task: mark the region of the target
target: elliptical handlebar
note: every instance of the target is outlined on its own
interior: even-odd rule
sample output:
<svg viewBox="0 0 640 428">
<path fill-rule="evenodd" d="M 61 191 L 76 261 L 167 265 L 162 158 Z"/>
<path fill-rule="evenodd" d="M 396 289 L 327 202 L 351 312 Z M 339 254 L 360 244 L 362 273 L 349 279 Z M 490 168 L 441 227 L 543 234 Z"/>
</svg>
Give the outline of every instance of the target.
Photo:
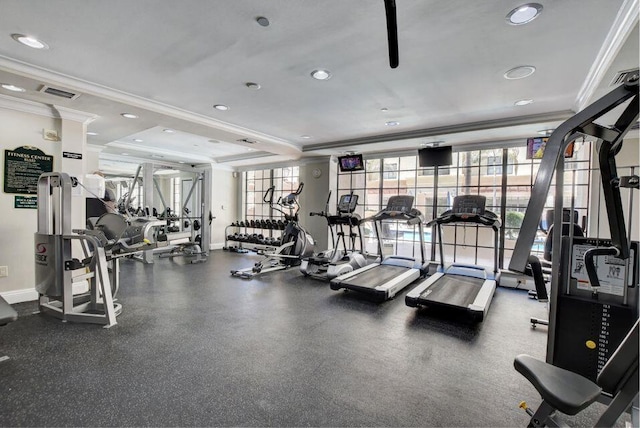
<svg viewBox="0 0 640 428">
<path fill-rule="evenodd" d="M 273 203 L 273 198 L 275 189 L 275 185 L 273 186 L 271 186 L 265 193 L 263 199 L 264 202 L 269 204 L 272 205 Z"/>
<path fill-rule="evenodd" d="M 297 216 L 300 206 L 297 201 L 297 197 L 302 191 L 304 184 L 301 182 L 296 190 L 288 195 L 279 197 L 276 203 L 273 202 L 273 195 L 275 190 L 275 186 L 270 187 L 265 194 L 264 200 L 269 204 L 271 208 L 283 214 L 288 219 L 297 221 Z M 288 209 L 289 213 L 284 212 L 284 208 Z M 270 199 L 267 201 L 267 195 L 270 195 Z M 275 205 L 279 205 L 281 208 Z"/>
</svg>

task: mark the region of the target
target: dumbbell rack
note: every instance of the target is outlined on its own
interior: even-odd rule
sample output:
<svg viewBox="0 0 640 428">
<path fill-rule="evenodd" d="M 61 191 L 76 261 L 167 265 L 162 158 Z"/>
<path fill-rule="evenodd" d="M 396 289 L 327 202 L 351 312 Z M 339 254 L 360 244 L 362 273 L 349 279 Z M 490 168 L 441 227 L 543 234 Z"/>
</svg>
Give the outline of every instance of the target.
<svg viewBox="0 0 640 428">
<path fill-rule="evenodd" d="M 282 232 L 286 224 L 281 221 L 277 224 L 277 220 L 271 219 L 259 219 L 252 222 L 248 221 L 239 221 L 225 227 L 225 242 L 224 249 L 229 251 L 248 250 L 257 252 L 262 251 L 268 251 L 275 250 L 280 244 L 280 238 L 275 239 L 274 243 L 268 244 L 257 242 L 258 236 L 264 235 L 255 231 L 269 231 L 268 238 L 273 240 L 273 232 L 278 231 Z M 233 239 L 232 237 L 240 232 L 244 237 L 240 239 Z M 267 227 L 268 223 L 276 226 Z M 230 245 L 229 242 L 236 243 L 236 245 Z M 236 232 L 234 235 L 230 234 L 234 231 Z"/>
</svg>

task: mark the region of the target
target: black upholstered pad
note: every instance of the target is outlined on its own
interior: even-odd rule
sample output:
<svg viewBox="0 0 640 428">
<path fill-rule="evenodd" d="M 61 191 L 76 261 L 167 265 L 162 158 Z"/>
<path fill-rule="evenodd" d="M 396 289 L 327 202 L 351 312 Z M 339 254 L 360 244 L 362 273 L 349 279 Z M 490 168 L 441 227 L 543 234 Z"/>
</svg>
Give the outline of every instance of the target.
<svg viewBox="0 0 640 428">
<path fill-rule="evenodd" d="M 546 402 L 561 412 L 570 415 L 574 415 L 593 403 L 601 393 L 601 388 L 589 380 L 577 374 L 546 363 L 527 355 L 518 355 L 514 361 L 514 368 L 528 379 Z"/>
<path fill-rule="evenodd" d="M 8 323 L 17 320 L 17 313 L 0 295 L 0 325 L 8 324 Z"/>
</svg>

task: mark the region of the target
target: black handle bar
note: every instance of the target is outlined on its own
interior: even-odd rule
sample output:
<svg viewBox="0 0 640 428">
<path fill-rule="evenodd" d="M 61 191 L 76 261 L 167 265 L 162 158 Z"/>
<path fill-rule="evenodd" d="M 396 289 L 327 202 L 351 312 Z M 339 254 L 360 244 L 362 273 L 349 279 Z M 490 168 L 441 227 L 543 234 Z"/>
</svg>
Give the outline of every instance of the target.
<svg viewBox="0 0 640 428">
<path fill-rule="evenodd" d="M 594 260 L 594 257 L 600 255 L 609 255 L 616 256 L 620 255 L 619 249 L 615 247 L 603 247 L 598 248 L 591 248 L 586 251 L 583 256 L 586 270 L 589 280 L 591 287 L 599 287 L 600 285 Z"/>
<path fill-rule="evenodd" d="M 272 204 L 273 202 L 273 198 L 275 187 L 276 186 L 271 186 L 265 193 L 263 199 L 264 202 L 267 203 Z"/>
</svg>

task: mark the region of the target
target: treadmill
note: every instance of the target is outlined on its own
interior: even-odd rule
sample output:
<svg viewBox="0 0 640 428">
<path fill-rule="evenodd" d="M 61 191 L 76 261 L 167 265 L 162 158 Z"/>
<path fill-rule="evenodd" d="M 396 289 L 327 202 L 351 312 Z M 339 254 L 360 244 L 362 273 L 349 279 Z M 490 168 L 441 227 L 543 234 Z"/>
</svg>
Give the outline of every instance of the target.
<svg viewBox="0 0 640 428">
<path fill-rule="evenodd" d="M 447 211 L 426 225 L 432 227 L 437 225 L 440 257 L 440 265 L 437 272 L 423 281 L 406 295 L 405 301 L 408 306 L 415 307 L 439 307 L 468 314 L 474 321 L 482 322 L 488 310 L 499 278 L 498 263 L 498 248 L 499 230 L 501 223 L 496 214 L 485 209 L 486 197 L 479 195 L 461 195 L 454 198 L 453 209 Z M 444 264 L 442 234 L 442 224 L 470 223 L 490 227 L 494 232 L 494 268 L 492 273 L 482 266 L 458 263 L 454 263 L 445 269 Z"/>
<path fill-rule="evenodd" d="M 393 298 L 398 292 L 424 275 L 426 268 L 424 249 L 423 222 L 423 217 L 419 210 L 412 208 L 414 197 L 409 195 L 398 195 L 390 197 L 386 208 L 364 221 L 373 221 L 376 236 L 378 240 L 378 246 L 381 262 L 373 263 L 335 278 L 329 283 L 332 290 L 346 289 L 353 290 L 370 295 L 382 301 Z M 380 233 L 381 224 L 386 220 L 405 221 L 410 226 L 418 225 L 421 254 L 420 262 L 414 258 L 395 255 L 388 256 L 383 258 L 382 243 L 383 238 Z"/>
</svg>

